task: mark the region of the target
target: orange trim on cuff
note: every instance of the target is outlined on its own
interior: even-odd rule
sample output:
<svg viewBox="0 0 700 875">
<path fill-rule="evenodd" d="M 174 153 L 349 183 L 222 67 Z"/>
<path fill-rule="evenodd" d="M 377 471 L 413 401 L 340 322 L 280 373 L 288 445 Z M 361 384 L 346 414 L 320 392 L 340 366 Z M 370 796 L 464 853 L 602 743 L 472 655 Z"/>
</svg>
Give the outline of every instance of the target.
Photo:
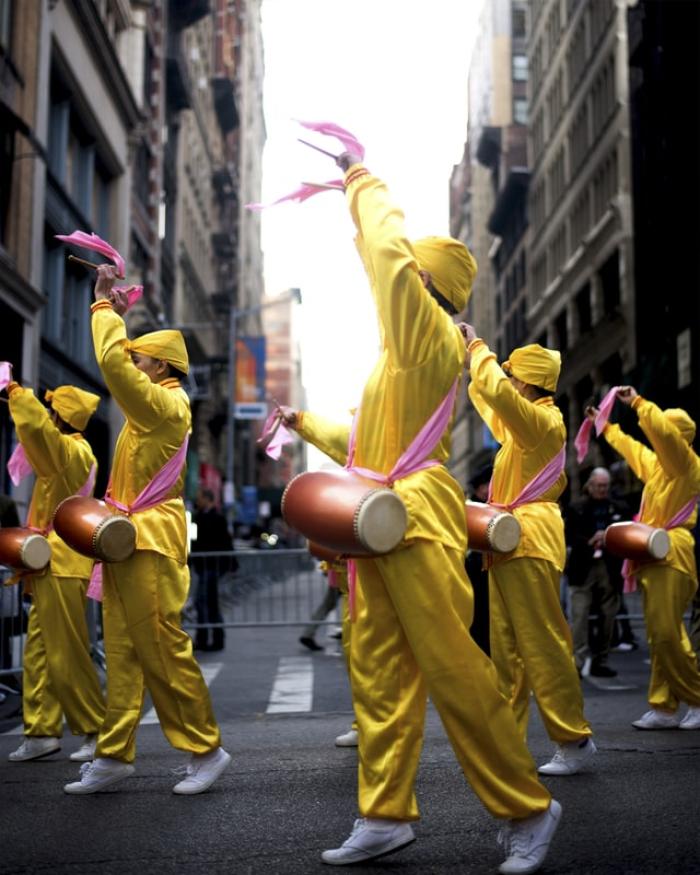
<svg viewBox="0 0 700 875">
<path fill-rule="evenodd" d="M 363 165 L 353 165 L 347 172 L 344 181 L 345 188 L 349 187 L 354 182 L 365 175 L 369 175 L 369 171 Z"/>
<path fill-rule="evenodd" d="M 471 353 L 480 345 L 486 345 L 484 340 L 476 336 L 469 344 L 467 348 L 468 352 Z"/>
<path fill-rule="evenodd" d="M 22 388 L 18 382 L 13 380 L 7 385 L 6 390 L 8 397 L 11 396 L 14 391 Z"/>
<path fill-rule="evenodd" d="M 108 309 L 113 310 L 112 304 L 109 300 L 105 299 L 99 299 L 91 304 L 91 312 L 93 313 L 100 309 Z"/>
<path fill-rule="evenodd" d="M 637 410 L 637 409 L 644 400 L 642 396 L 638 394 L 632 401 L 630 406 L 635 410 Z"/>
</svg>

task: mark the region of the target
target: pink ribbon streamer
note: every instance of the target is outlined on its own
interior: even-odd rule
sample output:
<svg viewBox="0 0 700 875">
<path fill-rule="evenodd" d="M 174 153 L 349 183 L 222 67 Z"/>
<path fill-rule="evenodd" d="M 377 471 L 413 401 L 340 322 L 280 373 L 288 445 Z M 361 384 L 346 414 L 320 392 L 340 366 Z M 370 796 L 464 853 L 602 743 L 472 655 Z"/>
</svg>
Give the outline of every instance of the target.
<svg viewBox="0 0 700 875">
<path fill-rule="evenodd" d="M 437 446 L 449 423 L 454 405 L 459 382 L 457 377 L 444 399 L 415 437 L 407 449 L 399 458 L 389 473 L 384 474 L 365 468 L 354 466 L 357 426 L 359 419 L 359 407 L 355 414 L 349 439 L 348 459 L 346 465 L 347 469 L 368 478 L 390 486 L 395 482 L 421 470 L 441 464 L 438 459 L 426 459 Z M 348 602 L 351 619 L 355 618 L 355 598 L 357 574 L 356 562 L 349 558 L 347 563 L 348 575 Z"/>
<path fill-rule="evenodd" d="M 125 275 L 125 263 L 123 258 L 116 249 L 97 235 L 93 233 L 89 234 L 82 231 L 77 230 L 69 235 L 55 235 L 55 238 L 78 247 L 101 253 L 113 261 L 119 272 L 122 277 Z"/>
<path fill-rule="evenodd" d="M 357 155 L 363 161 L 365 154 L 365 148 L 352 133 L 333 122 L 313 122 L 297 120 L 299 124 L 309 130 L 312 130 L 326 136 L 332 136 L 339 140 L 347 151 Z"/>
<path fill-rule="evenodd" d="M 614 386 L 604 397 L 600 404 L 598 413 L 595 419 L 596 434 L 599 436 L 603 431 L 608 422 L 613 407 L 616 399 L 619 386 Z M 582 463 L 588 451 L 593 424 L 586 416 L 574 440 L 574 445 L 577 451 L 577 463 Z"/>
<path fill-rule="evenodd" d="M 269 415 L 264 424 L 261 436 L 256 443 L 265 444 L 264 449 L 265 453 L 274 460 L 279 460 L 281 453 L 283 447 L 294 442 L 293 436 L 285 426 L 277 409 Z"/>
<path fill-rule="evenodd" d="M 23 480 L 34 471 L 27 457 L 25 450 L 21 443 L 18 443 L 7 462 L 7 469 L 12 482 L 15 486 L 19 486 Z"/>
<path fill-rule="evenodd" d="M 245 205 L 246 209 L 253 211 L 259 211 L 277 205 L 286 201 L 293 201 L 301 203 L 313 196 L 328 190 L 333 190 L 344 191 L 343 180 L 332 180 L 325 183 L 304 183 L 297 189 L 267 204 L 261 203 L 250 203 Z"/>
<path fill-rule="evenodd" d="M 189 439 L 189 434 L 173 457 L 169 459 L 140 493 L 131 505 L 126 505 L 113 499 L 109 495 L 105 496 L 105 502 L 123 512 L 129 514 L 140 512 L 150 509 L 165 501 L 178 479 L 185 461 Z M 95 562 L 87 593 L 88 597 L 98 601 L 102 601 L 102 562 Z"/>
<path fill-rule="evenodd" d="M 82 231 L 77 230 L 69 235 L 55 235 L 55 238 L 78 247 L 101 253 L 113 261 L 118 270 L 121 277 L 125 276 L 125 261 L 118 251 L 107 242 L 94 233 L 88 234 Z M 143 285 L 134 286 L 114 286 L 115 290 L 127 292 L 128 303 L 127 310 L 143 296 Z"/>
<path fill-rule="evenodd" d="M 5 389 L 12 380 L 12 363 L 4 361 L 0 363 L 0 390 Z"/>
</svg>

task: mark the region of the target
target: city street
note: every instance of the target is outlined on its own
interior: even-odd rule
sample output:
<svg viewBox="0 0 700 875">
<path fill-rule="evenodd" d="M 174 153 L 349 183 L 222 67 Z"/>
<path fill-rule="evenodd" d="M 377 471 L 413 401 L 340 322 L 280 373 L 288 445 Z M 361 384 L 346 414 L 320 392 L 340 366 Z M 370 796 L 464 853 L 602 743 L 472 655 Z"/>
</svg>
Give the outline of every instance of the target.
<svg viewBox="0 0 700 875">
<path fill-rule="evenodd" d="M 148 707 L 140 733 L 136 775 L 102 794 L 80 798 L 65 796 L 61 785 L 77 777 L 78 766 L 67 759 L 78 739 L 66 738 L 63 750 L 44 761 L 22 764 L 7 763 L 7 754 L 19 744 L 17 718 L 6 717 L 0 724 L 0 873 L 48 873 L 55 875 L 199 873 L 231 875 L 328 872 L 318 857 L 323 849 L 341 844 L 356 817 L 356 751 L 334 747 L 333 737 L 349 728 L 351 716 L 347 683 L 337 645 L 321 628 L 318 635 L 326 650 L 312 655 L 297 643 L 298 628 L 229 629 L 225 652 L 204 654 L 201 660 L 222 728 L 223 744 L 233 755 L 233 764 L 211 791 L 196 797 L 178 797 L 170 792 L 178 778 L 171 773 L 185 758 L 167 745 Z M 573 777 L 548 779 L 548 784 L 563 805 L 564 817 L 543 872 L 582 875 L 649 875 L 700 872 L 698 731 L 639 732 L 629 726 L 645 709 L 646 650 L 612 655 L 620 676 L 612 681 L 589 680 L 585 685 L 587 713 L 600 752 L 590 770 Z M 436 714 L 430 710 L 417 789 L 422 818 L 416 828 L 417 841 L 402 852 L 353 871 L 425 873 L 494 873 L 502 857 L 496 842 L 497 828 L 463 780 Z M 266 713 L 280 668 L 298 684 L 298 698 L 290 688 L 275 700 L 303 710 Z M 551 748 L 536 717 L 531 724 L 530 747 L 538 763 L 548 758 Z M 7 716 L 13 705 L 9 697 L 0 713 Z"/>
</svg>

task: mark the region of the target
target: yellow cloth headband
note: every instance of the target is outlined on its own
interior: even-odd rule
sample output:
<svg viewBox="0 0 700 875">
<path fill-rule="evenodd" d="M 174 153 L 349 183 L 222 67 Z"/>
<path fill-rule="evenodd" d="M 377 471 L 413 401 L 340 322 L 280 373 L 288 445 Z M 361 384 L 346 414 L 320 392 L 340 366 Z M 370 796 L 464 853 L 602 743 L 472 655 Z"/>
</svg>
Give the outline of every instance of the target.
<svg viewBox="0 0 700 875">
<path fill-rule="evenodd" d="M 538 344 L 531 344 L 514 350 L 507 361 L 502 364 L 503 369 L 511 372 L 514 377 L 524 382 L 552 392 L 556 392 L 561 366 L 561 356 L 559 351 L 544 348 Z"/>
<path fill-rule="evenodd" d="M 471 294 L 472 285 L 477 269 L 476 261 L 464 244 L 452 238 L 442 237 L 429 237 L 416 241 L 412 245 L 416 259 L 420 268 L 429 272 L 434 286 L 455 308 L 458 313 L 465 309 Z"/>
<path fill-rule="evenodd" d="M 100 400 L 100 396 L 70 385 L 58 386 L 54 391 L 46 390 L 45 399 L 50 403 L 53 410 L 66 422 L 78 431 L 83 431 L 92 415 L 98 407 Z"/>
<path fill-rule="evenodd" d="M 168 362 L 175 368 L 185 374 L 189 374 L 189 360 L 184 338 L 181 332 L 173 329 L 167 329 L 149 333 L 126 343 L 127 350 Z"/>
</svg>

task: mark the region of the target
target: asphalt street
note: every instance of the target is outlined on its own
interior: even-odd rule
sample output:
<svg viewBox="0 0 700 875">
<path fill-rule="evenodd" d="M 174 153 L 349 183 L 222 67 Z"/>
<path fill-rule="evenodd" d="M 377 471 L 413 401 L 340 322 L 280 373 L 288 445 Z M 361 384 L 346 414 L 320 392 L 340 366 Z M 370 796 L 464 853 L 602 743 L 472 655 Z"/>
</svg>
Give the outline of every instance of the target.
<svg viewBox="0 0 700 875">
<path fill-rule="evenodd" d="M 77 766 L 66 758 L 79 741 L 66 735 L 62 751 L 44 760 L 16 765 L 6 758 L 21 740 L 17 697 L 9 697 L 0 707 L 0 873 L 50 873 L 54 875 L 186 875 L 318 873 L 331 871 L 319 859 L 322 850 L 342 843 L 356 815 L 356 751 L 334 747 L 333 738 L 350 727 L 351 711 L 347 682 L 336 642 L 328 638 L 324 652 L 310 654 L 297 643 L 298 628 L 229 629 L 225 651 L 203 654 L 201 661 L 209 682 L 226 749 L 234 756 L 231 767 L 208 793 L 192 797 L 175 796 L 170 789 L 179 779 L 171 772 L 186 759 L 167 744 L 151 711 L 138 731 L 137 774 L 103 793 L 84 797 L 65 796 L 61 786 L 77 777 Z M 647 652 L 642 650 L 612 656 L 618 679 L 584 682 L 587 715 L 593 727 L 599 752 L 590 768 L 576 776 L 546 780 L 565 812 L 543 872 L 582 875 L 655 875 L 700 873 L 700 731 L 639 732 L 629 724 L 646 709 Z M 415 875 L 431 873 L 494 873 L 503 857 L 496 841 L 498 824 L 487 814 L 463 778 L 434 710 L 430 709 L 426 725 L 425 744 L 416 787 L 422 818 L 416 826 L 417 841 L 403 851 L 353 871 Z M 307 710 L 266 713 L 281 664 L 291 659 L 311 681 Z M 552 747 L 535 712 L 531 721 L 529 746 L 537 762 L 548 760 Z"/>
</svg>

